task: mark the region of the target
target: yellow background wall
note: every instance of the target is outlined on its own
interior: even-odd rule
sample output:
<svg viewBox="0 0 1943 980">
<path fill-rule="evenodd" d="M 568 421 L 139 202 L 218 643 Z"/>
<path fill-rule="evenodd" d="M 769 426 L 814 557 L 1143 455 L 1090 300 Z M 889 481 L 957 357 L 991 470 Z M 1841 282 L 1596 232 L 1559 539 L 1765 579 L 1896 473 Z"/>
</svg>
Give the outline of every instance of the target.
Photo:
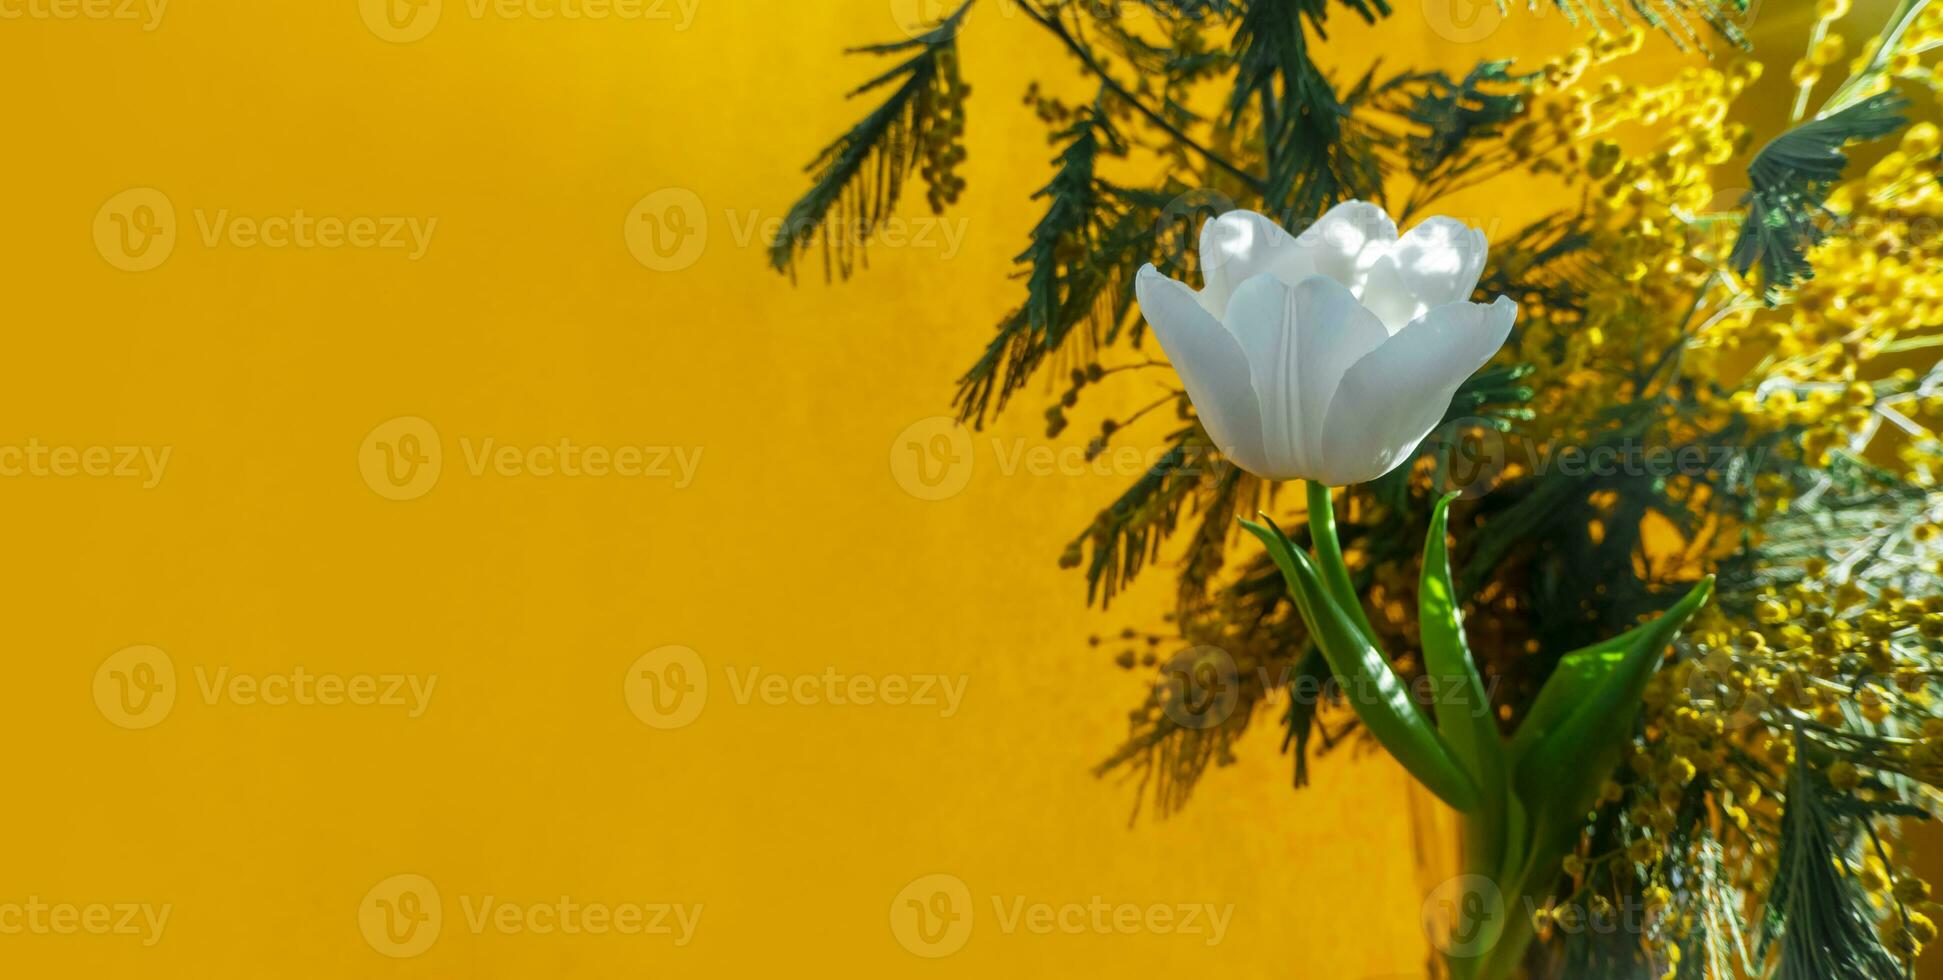
<svg viewBox="0 0 1943 980">
<path fill-rule="evenodd" d="M 634 18 L 540 20 L 446 0 L 436 22 L 393 28 L 378 5 L 175 0 L 146 22 L 64 0 L 0 0 L 0 75 L 10 94 L 1 258 L 11 316 L 0 347 L 0 446 L 50 451 L 0 483 L 10 678 L 0 686 L 0 733 L 11 747 L 0 871 L 0 971 L 9 975 L 363 977 L 744 975 L 766 968 L 813 976 L 1222 974 L 1369 978 L 1421 976 L 1429 950 L 1415 916 L 1436 864 L 1419 865 L 1405 779 L 1386 759 L 1331 757 L 1297 795 L 1267 722 L 1178 818 L 1127 825 L 1135 787 L 1087 774 L 1116 744 L 1147 679 L 1118 671 L 1085 637 L 1156 620 L 1164 571 L 1109 614 L 1082 611 L 1082 579 L 1053 565 L 1061 546 L 1131 475 L 1016 470 L 1012 453 L 1083 444 L 1087 425 L 1045 441 L 1037 389 L 974 443 L 961 491 L 924 500 L 892 458 L 946 408 L 951 384 L 1018 291 L 1005 277 L 1032 221 L 1051 150 L 1017 98 L 1031 77 L 1070 78 L 1071 64 L 1015 12 L 989 1 L 966 31 L 971 189 L 949 221 L 901 247 L 878 247 L 858 282 L 826 287 L 811 265 L 797 288 L 765 268 L 765 229 L 803 188 L 799 165 L 863 110 L 838 96 L 874 68 L 841 48 L 900 36 L 897 1 L 647 3 Z M 1041 935 L 999 923 L 998 905 L 1088 903 L 1232 907 L 1221 940 L 1149 929 Z M 692 936 L 534 933 L 473 921 L 488 897 L 503 905 L 700 904 Z M 669 476 L 508 475 L 470 461 L 492 446 L 679 447 L 698 466 Z M 1408 2 L 1380 36 L 1387 61 L 1456 64 L 1570 34 L 1556 13 L 1452 45 Z M 956 877 L 972 895 L 969 942 L 931 963 L 900 943 L 891 910 L 909 884 L 935 873 Z M 818 690 L 768 702 L 737 692 L 750 673 L 964 685 L 957 705 L 831 704 Z M 425 249 L 253 243 L 248 222 L 302 215 L 429 227 Z M 17 929 L 39 904 L 167 907 L 159 942 L 104 927 Z M 263 703 L 296 672 L 385 696 L 394 676 L 431 687 L 424 704 Z M 55 475 L 56 450 L 147 449 L 166 465 L 134 475 Z M 692 649 L 690 717 L 657 715 L 645 670 L 668 681 L 669 645 Z M 417 933 L 383 931 L 407 878 L 422 875 L 441 902 Z M 1376 36 L 1337 16 L 1345 51 L 1372 52 Z"/>
</svg>

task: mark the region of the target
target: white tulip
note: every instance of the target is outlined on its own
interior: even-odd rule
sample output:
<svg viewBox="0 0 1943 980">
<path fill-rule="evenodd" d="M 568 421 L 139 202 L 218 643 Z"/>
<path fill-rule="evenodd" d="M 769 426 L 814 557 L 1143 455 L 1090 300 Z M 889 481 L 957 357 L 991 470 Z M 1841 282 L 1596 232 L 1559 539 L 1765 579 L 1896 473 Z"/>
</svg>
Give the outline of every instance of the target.
<svg viewBox="0 0 1943 980">
<path fill-rule="evenodd" d="M 1457 388 L 1504 344 L 1517 313 L 1516 303 L 1502 295 L 1491 305 L 1468 302 L 1486 261 L 1487 245 L 1483 233 L 1451 218 L 1430 217 L 1399 238 L 1394 222 L 1376 205 L 1351 200 L 1335 207 L 1298 237 L 1254 211 L 1232 211 L 1204 224 L 1199 251 L 1205 288 L 1198 292 L 1146 265 L 1135 284 L 1138 304 L 1179 374 L 1211 439 L 1237 465 L 1268 480 L 1306 479 L 1337 487 L 1372 480 L 1402 464 L 1441 420 Z"/>
</svg>

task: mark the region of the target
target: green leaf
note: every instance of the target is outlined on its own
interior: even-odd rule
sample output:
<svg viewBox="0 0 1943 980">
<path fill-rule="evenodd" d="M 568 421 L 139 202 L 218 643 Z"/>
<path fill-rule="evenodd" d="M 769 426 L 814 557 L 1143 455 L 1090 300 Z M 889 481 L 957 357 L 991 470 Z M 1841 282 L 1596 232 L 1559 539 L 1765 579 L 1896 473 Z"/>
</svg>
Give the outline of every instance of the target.
<svg viewBox="0 0 1943 980">
<path fill-rule="evenodd" d="M 1658 618 L 1618 636 L 1565 655 L 1533 701 L 1510 743 L 1510 758 L 1521 761 L 1574 718 L 1591 717 L 1584 712 L 1597 694 L 1624 668 L 1633 671 L 1641 694 L 1667 643 L 1682 625 L 1704 602 L 1713 585 L 1711 577 L 1696 585 L 1681 602 Z"/>
<path fill-rule="evenodd" d="M 1467 821 L 1467 866 L 1496 874 L 1506 850 L 1504 818 L 1509 790 L 1502 745 L 1493 716 L 1490 699 L 1469 651 L 1449 567 L 1446 540 L 1449 503 L 1460 494 L 1452 493 L 1439 500 L 1434 508 L 1424 550 L 1419 591 L 1419 619 L 1426 670 L 1434 684 L 1437 729 L 1480 788 L 1480 813 Z"/>
<path fill-rule="evenodd" d="M 1527 710 L 1511 741 L 1510 756 L 1515 759 L 1525 755 L 1548 734 L 1566 721 L 1602 682 L 1611 676 L 1626 659 L 1626 651 L 1655 624 L 1648 623 L 1628 632 L 1563 656 Z"/>
<path fill-rule="evenodd" d="M 1511 744 L 1512 783 L 1531 820 L 1531 850 L 1517 879 L 1524 894 L 1544 893 L 1556 878 L 1559 863 L 1596 799 L 1599 786 L 1616 767 L 1638 713 L 1643 693 L 1674 635 L 1710 597 L 1714 580 L 1710 575 L 1694 586 L 1676 605 L 1650 623 L 1604 644 L 1572 653 L 1539 697 L 1544 713 L 1526 721 Z M 1552 694 L 1553 681 L 1564 686 Z"/>
<path fill-rule="evenodd" d="M 1298 607 L 1348 701 L 1369 731 L 1410 773 L 1447 804 L 1462 812 L 1475 812 L 1480 805 L 1479 790 L 1414 701 L 1388 661 L 1329 596 L 1309 557 L 1278 531 L 1245 520 L 1240 523 L 1263 542 L 1290 587 Z"/>
</svg>

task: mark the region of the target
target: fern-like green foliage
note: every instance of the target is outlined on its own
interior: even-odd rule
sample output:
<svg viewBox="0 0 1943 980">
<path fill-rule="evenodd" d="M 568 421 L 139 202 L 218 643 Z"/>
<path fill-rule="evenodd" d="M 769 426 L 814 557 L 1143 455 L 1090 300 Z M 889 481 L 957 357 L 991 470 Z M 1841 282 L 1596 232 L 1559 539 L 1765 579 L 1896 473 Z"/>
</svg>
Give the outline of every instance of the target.
<svg viewBox="0 0 1943 980">
<path fill-rule="evenodd" d="M 1831 186 L 1840 178 L 1849 160 L 1843 148 L 1852 141 L 1878 139 L 1902 128 L 1907 99 L 1892 90 L 1867 98 L 1832 114 L 1803 123 L 1774 138 L 1759 151 L 1747 170 L 1752 185 L 1741 202 L 1749 209 L 1729 259 L 1743 275 L 1759 262 L 1766 287 L 1772 292 L 1813 276 L 1806 253 L 1827 237 L 1826 224 L 1836 217 L 1823 206 Z"/>
<path fill-rule="evenodd" d="M 1524 102 L 1515 85 L 1527 77 L 1511 72 L 1511 60 L 1484 61 L 1471 69 L 1462 79 L 1453 80 L 1442 72 L 1405 72 L 1384 85 L 1384 91 L 1402 94 L 1405 104 L 1399 113 L 1423 130 L 1407 136 L 1407 161 L 1413 173 L 1424 179 L 1480 140 L 1488 140 L 1501 135 L 1503 127 L 1523 114 Z"/>
<path fill-rule="evenodd" d="M 1790 775 L 1776 875 L 1768 899 L 1759 959 L 1764 960 L 1777 943 L 1779 952 L 1773 980 L 1887 980 L 1908 975 L 1877 937 L 1870 902 L 1854 875 L 1841 873 L 1837 865 L 1846 865 L 1858 842 L 1838 836 L 1838 830 L 1853 824 L 1832 810 L 1822 775 L 1809 769 L 1806 757 L 1798 759 Z"/>
<path fill-rule="evenodd" d="M 954 54 L 958 31 L 971 5 L 970 0 L 936 27 L 906 41 L 858 47 L 852 52 L 883 56 L 907 54 L 906 59 L 849 92 L 851 98 L 889 87 L 889 96 L 851 129 L 822 149 L 805 168 L 814 178 L 811 189 L 791 207 L 769 252 L 773 267 L 794 274 L 795 260 L 818 239 L 817 231 L 840 216 L 857 221 L 861 234 L 835 236 L 840 244 L 830 245 L 830 235 L 823 238 L 825 270 L 847 276 L 862 253 L 849 251 L 851 240 L 866 238 L 895 209 L 905 181 L 918 164 L 922 145 L 945 120 L 940 114 L 921 111 L 922 95 L 937 85 L 942 59 Z"/>
<path fill-rule="evenodd" d="M 1348 146 L 1341 140 L 1343 121 L 1348 112 L 1325 75 L 1309 54 L 1310 30 L 1321 40 L 1330 0 L 1289 0 L 1279 3 L 1249 2 L 1240 13 L 1233 40 L 1235 77 L 1228 104 L 1230 125 L 1239 125 L 1252 114 L 1258 118 L 1267 161 L 1267 175 L 1263 190 L 1267 212 L 1314 217 L 1331 205 L 1365 190 L 1377 175 L 1347 160 Z M 1391 12 L 1386 0 L 1339 0 L 1370 22 Z"/>
<path fill-rule="evenodd" d="M 1133 278 L 1139 267 L 1155 257 L 1154 227 L 1167 200 L 1162 196 L 1119 186 L 1096 175 L 1099 158 L 1126 154 L 1126 145 L 1105 110 L 1097 103 L 1081 109 L 1074 122 L 1055 137 L 1064 146 L 1055 160 L 1055 176 L 1034 198 L 1045 202 L 1046 211 L 1032 231 L 1028 247 L 1017 256 L 1027 286 L 1024 302 L 1004 318 L 979 360 L 961 377 L 958 404 L 965 419 L 980 422 L 1028 379 L 1050 353 L 1060 347 L 1075 328 L 1087 323 L 1110 330 L 1124 321 L 1131 303 Z M 1096 343 L 1106 338 L 1095 334 L 1088 338 Z"/>
</svg>

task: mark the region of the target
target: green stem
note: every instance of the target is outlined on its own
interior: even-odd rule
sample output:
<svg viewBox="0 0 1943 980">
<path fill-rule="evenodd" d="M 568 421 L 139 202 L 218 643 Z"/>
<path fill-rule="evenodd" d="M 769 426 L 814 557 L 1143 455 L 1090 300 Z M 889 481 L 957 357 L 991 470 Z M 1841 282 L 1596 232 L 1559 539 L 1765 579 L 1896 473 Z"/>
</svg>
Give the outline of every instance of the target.
<svg viewBox="0 0 1943 980">
<path fill-rule="evenodd" d="M 1320 571 L 1329 594 L 1351 619 L 1372 645 L 1381 648 L 1376 632 L 1366 614 L 1359 595 L 1351 581 L 1342 553 L 1335 524 L 1332 487 L 1314 480 L 1307 480 L 1308 506 L 1308 521 Z"/>
<path fill-rule="evenodd" d="M 1491 951 L 1473 964 L 1474 972 L 1469 974 L 1470 980 L 1505 980 L 1514 973 L 1535 937 L 1535 930 L 1519 893 L 1506 896 L 1505 916 L 1507 920 L 1504 931 Z"/>
<path fill-rule="evenodd" d="M 1866 67 L 1846 80 L 1829 99 L 1816 117 L 1825 118 L 1859 101 L 1857 94 L 1866 83 L 1884 70 L 1896 53 L 1903 35 L 1927 4 L 1929 0 L 1903 0 L 1889 19 L 1876 52 Z"/>
<path fill-rule="evenodd" d="M 1476 785 L 1415 701 L 1384 653 L 1361 633 L 1330 593 L 1310 556 L 1274 527 L 1242 520 L 1241 525 L 1261 540 L 1286 580 L 1298 610 L 1341 687 L 1343 695 L 1371 735 L 1413 776 L 1454 810 L 1473 812 L 1481 805 Z"/>
</svg>

